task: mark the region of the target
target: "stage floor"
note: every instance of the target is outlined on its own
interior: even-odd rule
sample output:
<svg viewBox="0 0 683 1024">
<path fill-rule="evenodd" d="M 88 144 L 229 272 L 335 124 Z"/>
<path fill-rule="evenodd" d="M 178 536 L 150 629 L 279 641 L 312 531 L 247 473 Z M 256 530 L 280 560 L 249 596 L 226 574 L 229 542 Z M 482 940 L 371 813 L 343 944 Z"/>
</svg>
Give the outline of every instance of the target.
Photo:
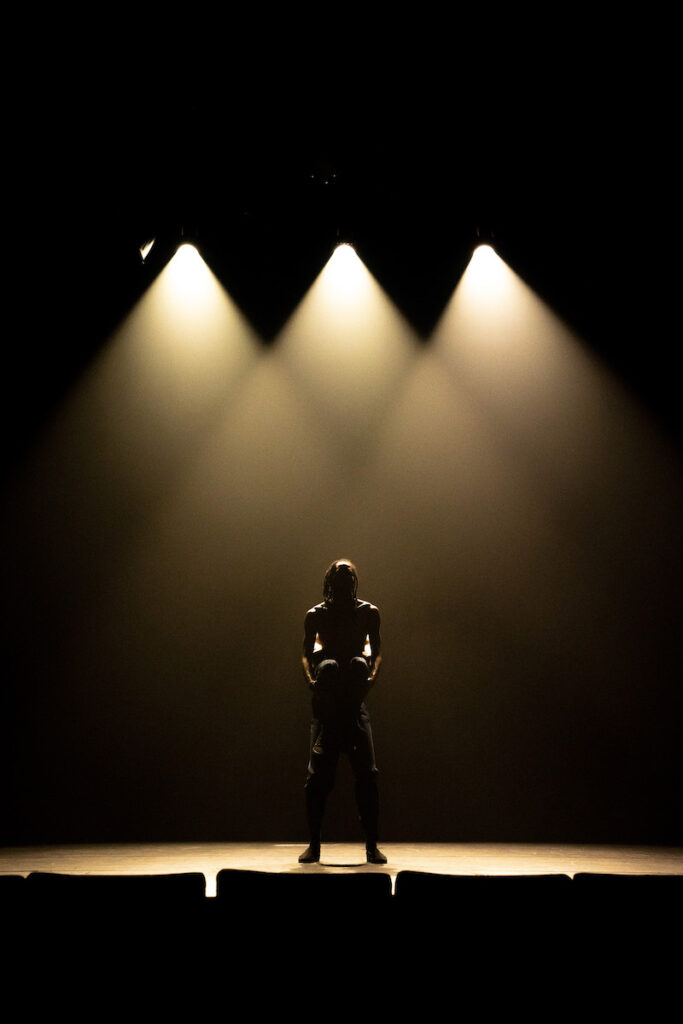
<svg viewBox="0 0 683 1024">
<path fill-rule="evenodd" d="M 202 872 L 206 877 L 206 896 L 215 897 L 217 872 L 224 868 L 279 872 L 346 872 L 377 871 L 391 874 L 394 880 L 398 872 L 406 870 L 451 874 L 529 874 L 562 873 L 572 876 L 579 872 L 646 874 L 683 874 L 683 848 L 635 846 L 485 843 L 381 843 L 389 862 L 384 866 L 367 865 L 363 844 L 333 843 L 323 846 L 320 864 L 299 865 L 297 858 L 306 845 L 302 843 L 192 843 L 67 845 L 0 849 L 0 874 L 27 874 L 35 870 L 79 874 L 165 874 L 183 872 Z"/>
</svg>

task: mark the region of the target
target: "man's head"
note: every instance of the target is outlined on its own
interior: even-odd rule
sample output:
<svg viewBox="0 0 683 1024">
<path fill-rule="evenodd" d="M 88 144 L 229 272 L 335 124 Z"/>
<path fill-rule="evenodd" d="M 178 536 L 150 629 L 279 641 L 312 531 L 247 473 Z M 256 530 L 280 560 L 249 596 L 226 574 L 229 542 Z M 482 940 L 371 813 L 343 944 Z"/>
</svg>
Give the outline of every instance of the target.
<svg viewBox="0 0 683 1024">
<path fill-rule="evenodd" d="M 356 568 L 348 559 L 339 559 L 332 563 L 326 571 L 323 584 L 323 594 L 326 605 L 338 600 L 356 600 L 358 585 L 358 580 Z"/>
</svg>

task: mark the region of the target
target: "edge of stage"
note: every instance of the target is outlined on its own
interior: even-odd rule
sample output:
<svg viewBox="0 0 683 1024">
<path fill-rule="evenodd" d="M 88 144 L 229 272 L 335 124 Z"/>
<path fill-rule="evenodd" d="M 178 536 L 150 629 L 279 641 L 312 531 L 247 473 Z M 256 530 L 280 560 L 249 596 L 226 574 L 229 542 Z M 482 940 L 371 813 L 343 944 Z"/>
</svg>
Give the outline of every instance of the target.
<svg viewBox="0 0 683 1024">
<path fill-rule="evenodd" d="M 206 896 L 215 897 L 217 873 L 224 869 L 293 873 L 354 873 L 370 871 L 391 874 L 393 884 L 399 871 L 414 871 L 454 875 L 505 875 L 566 874 L 572 877 L 579 872 L 619 874 L 683 874 L 683 847 L 627 846 L 598 844 L 444 843 L 379 843 L 388 860 L 387 865 L 367 865 L 363 843 L 323 843 L 320 864 L 300 865 L 297 860 L 307 843 L 276 842 L 75 844 L 0 848 L 0 874 L 27 875 L 35 871 L 77 874 L 165 874 L 200 871 L 206 877 Z"/>
</svg>

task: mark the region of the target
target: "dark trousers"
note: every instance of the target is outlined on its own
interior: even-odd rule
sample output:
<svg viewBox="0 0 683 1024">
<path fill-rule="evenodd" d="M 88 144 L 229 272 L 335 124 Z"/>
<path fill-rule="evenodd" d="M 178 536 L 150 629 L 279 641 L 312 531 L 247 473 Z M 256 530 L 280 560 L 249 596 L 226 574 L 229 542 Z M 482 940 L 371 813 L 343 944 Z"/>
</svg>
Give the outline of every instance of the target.
<svg viewBox="0 0 683 1024">
<path fill-rule="evenodd" d="M 378 818 L 379 808 L 377 776 L 370 718 L 364 700 L 368 687 L 369 668 L 365 659 L 357 656 L 344 666 L 331 659 L 323 660 L 316 669 L 316 681 L 313 699 L 313 718 L 311 724 L 309 761 L 307 779 L 305 785 L 307 818 L 311 843 L 320 843 L 323 818 L 327 798 L 334 784 L 339 755 L 344 752 L 348 757 L 354 776 L 354 789 L 359 815 L 368 846 L 376 844 L 378 839 Z"/>
</svg>

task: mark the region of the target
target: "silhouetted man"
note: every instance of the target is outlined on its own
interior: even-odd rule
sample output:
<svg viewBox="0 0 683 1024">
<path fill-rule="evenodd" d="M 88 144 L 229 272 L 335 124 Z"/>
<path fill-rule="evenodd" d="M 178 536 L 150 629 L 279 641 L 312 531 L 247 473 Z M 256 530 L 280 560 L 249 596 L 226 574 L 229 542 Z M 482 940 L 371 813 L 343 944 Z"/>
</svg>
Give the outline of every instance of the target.
<svg viewBox="0 0 683 1024">
<path fill-rule="evenodd" d="M 305 789 L 310 845 L 298 860 L 304 864 L 320 860 L 321 831 L 326 799 L 333 786 L 339 754 L 345 751 L 350 761 L 355 779 L 355 796 L 366 839 L 366 855 L 369 863 L 386 863 L 386 858 L 377 847 L 378 835 L 378 786 L 371 727 L 365 699 L 377 676 L 381 662 L 380 619 L 378 609 L 370 603 L 357 598 L 358 577 L 355 567 L 349 560 L 341 559 L 332 563 L 325 575 L 323 585 L 323 602 L 310 609 L 306 614 L 302 661 L 305 676 L 312 694 L 312 719 L 308 771 Z"/>
</svg>

